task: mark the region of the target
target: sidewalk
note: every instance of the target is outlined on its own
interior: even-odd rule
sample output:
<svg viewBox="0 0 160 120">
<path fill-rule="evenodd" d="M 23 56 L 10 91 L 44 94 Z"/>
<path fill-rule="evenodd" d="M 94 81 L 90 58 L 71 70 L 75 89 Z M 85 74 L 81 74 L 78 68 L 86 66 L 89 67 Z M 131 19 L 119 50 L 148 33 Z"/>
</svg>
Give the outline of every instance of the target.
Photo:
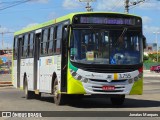
<svg viewBox="0 0 160 120">
<path fill-rule="evenodd" d="M 12 83 L 11 74 L 0 74 L 0 87 L 11 86 L 12 86 Z"/>
</svg>

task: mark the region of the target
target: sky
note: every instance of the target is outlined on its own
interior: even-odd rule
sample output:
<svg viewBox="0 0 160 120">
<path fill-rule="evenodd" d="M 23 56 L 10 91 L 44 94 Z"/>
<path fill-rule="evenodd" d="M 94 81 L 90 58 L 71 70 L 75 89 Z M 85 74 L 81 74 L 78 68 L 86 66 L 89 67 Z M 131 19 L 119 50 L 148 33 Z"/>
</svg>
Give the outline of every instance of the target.
<svg viewBox="0 0 160 120">
<path fill-rule="evenodd" d="M 77 12 L 82 12 L 86 11 L 85 7 L 87 3 L 83 2 L 79 2 L 79 0 L 30 0 L 29 2 L 25 2 L 21 4 L 4 9 L 2 8 L 6 8 L 8 5 L 12 5 L 16 2 L 22 1 L 21 2 L 26 1 L 28 0 L 0 0 L 0 49 L 2 49 L 2 32 L 4 33 L 3 38 L 4 43 L 3 44 L 3 48 L 12 48 L 13 38 L 13 32 L 17 31 L 30 26 L 45 22 L 70 13 Z M 131 3 L 141 0 L 130 0 L 130 8 L 129 13 L 134 15 L 141 16 L 143 21 L 143 33 L 146 37 L 147 41 L 147 43 L 155 43 L 156 41 L 156 34 L 152 33 L 154 32 L 160 32 L 160 0 L 145 0 L 145 2 L 142 2 L 137 5 L 133 6 L 132 7 Z M 124 1 L 126 0 L 95 0 L 91 5 L 93 9 L 93 11 L 116 12 L 124 13 Z M 160 34 L 158 34 L 158 43 L 160 47 Z"/>
</svg>

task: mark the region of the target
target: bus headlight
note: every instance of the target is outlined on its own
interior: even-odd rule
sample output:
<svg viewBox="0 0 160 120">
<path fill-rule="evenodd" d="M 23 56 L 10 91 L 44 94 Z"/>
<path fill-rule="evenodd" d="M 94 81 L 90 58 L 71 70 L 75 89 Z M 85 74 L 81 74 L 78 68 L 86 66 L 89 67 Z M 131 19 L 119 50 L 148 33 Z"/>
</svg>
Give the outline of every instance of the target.
<svg viewBox="0 0 160 120">
<path fill-rule="evenodd" d="M 138 82 L 139 77 L 138 79 L 138 76 L 134 78 L 135 83 L 137 80 Z"/>
<path fill-rule="evenodd" d="M 78 75 L 77 80 L 81 80 L 82 78 L 82 76 Z"/>
<path fill-rule="evenodd" d="M 139 75 L 134 78 L 134 80 L 135 82 L 139 80 L 140 79 L 142 79 L 143 75 L 141 72 Z"/>
<path fill-rule="evenodd" d="M 85 78 L 84 77 L 81 81 L 85 83 L 88 83 L 89 79 Z"/>
<path fill-rule="evenodd" d="M 77 73 L 75 72 L 73 72 L 71 73 L 73 77 L 77 76 Z"/>
<path fill-rule="evenodd" d="M 134 81 L 131 79 L 129 79 L 128 82 L 130 84 Z"/>
<path fill-rule="evenodd" d="M 143 75 L 141 72 L 138 76 L 140 80 L 143 76 Z"/>
<path fill-rule="evenodd" d="M 70 70 L 71 74 L 75 79 L 85 83 L 86 83 L 90 80 L 87 78 L 85 78 L 75 72 L 76 71 Z"/>
</svg>

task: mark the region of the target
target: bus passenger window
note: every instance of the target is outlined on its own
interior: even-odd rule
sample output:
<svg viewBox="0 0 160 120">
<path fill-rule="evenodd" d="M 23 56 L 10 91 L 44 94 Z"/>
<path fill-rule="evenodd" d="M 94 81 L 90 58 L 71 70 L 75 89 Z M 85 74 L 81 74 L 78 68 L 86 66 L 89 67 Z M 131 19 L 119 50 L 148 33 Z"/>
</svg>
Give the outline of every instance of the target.
<svg viewBox="0 0 160 120">
<path fill-rule="evenodd" d="M 48 45 L 49 43 L 48 48 L 48 54 L 52 54 L 53 52 L 53 46 L 54 32 L 54 28 L 52 26 L 50 29 L 49 35 L 50 33 L 49 38 Z"/>
<path fill-rule="evenodd" d="M 14 44 L 13 53 L 13 57 L 16 61 L 17 57 L 17 43 L 18 39 L 17 36 L 14 40 Z"/>
<path fill-rule="evenodd" d="M 62 25 L 60 25 L 57 27 L 56 38 L 56 44 L 55 42 L 56 46 L 56 52 L 55 50 L 56 54 L 60 54 L 61 41 L 62 37 Z"/>
<path fill-rule="evenodd" d="M 27 33 L 24 37 L 24 44 L 23 57 L 28 57 L 27 54 L 28 49 L 27 51 L 28 48 L 28 35 Z"/>
<path fill-rule="evenodd" d="M 41 55 L 47 54 L 47 49 L 48 35 L 48 29 L 45 29 L 43 32 L 43 39 L 41 41 Z"/>
<path fill-rule="evenodd" d="M 23 53 L 24 49 L 24 35 L 21 40 L 20 38 L 21 44 L 21 56 L 24 57 L 24 51 Z"/>
<path fill-rule="evenodd" d="M 28 52 L 29 57 L 33 57 L 33 48 L 34 40 L 33 35 L 35 34 L 31 33 L 30 34 L 29 39 Z"/>
</svg>

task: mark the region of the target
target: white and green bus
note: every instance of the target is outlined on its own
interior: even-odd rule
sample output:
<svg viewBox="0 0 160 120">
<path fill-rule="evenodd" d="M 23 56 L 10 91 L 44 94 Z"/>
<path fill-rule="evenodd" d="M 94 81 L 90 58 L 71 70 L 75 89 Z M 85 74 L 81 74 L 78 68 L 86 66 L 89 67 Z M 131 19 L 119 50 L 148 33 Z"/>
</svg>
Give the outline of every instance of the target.
<svg viewBox="0 0 160 120">
<path fill-rule="evenodd" d="M 55 104 L 60 105 L 65 103 L 70 96 L 76 96 L 78 100 L 79 98 L 85 95 L 97 95 L 110 96 L 112 104 L 116 104 L 118 105 L 123 104 L 126 95 L 141 95 L 143 90 L 143 50 L 145 47 L 145 38 L 142 32 L 142 19 L 137 16 L 127 14 L 99 12 L 82 12 L 80 13 L 73 13 L 47 22 L 15 32 L 14 36 L 13 55 L 13 85 L 17 88 L 24 89 L 26 98 L 29 99 L 36 96 L 41 96 L 41 93 L 53 94 Z"/>
</svg>

